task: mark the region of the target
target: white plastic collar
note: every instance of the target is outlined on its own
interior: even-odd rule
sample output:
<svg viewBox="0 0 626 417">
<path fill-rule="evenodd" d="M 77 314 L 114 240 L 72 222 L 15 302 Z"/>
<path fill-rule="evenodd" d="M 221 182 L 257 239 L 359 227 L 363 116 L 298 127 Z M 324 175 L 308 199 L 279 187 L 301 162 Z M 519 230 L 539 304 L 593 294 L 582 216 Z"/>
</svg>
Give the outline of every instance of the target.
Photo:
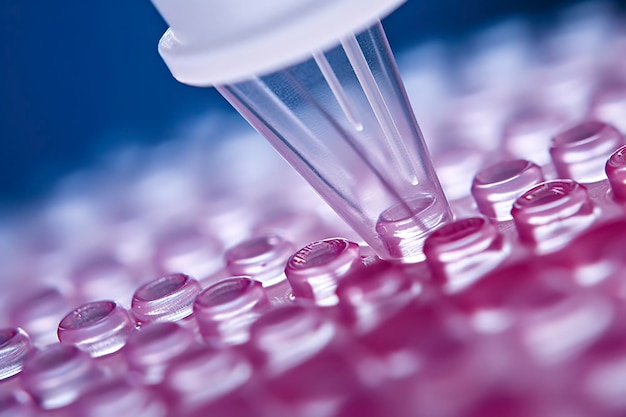
<svg viewBox="0 0 626 417">
<path fill-rule="evenodd" d="M 391 12 L 407 0 L 178 0 L 151 0 L 170 26 L 159 42 L 159 52 L 175 78 L 181 82 L 189 85 L 204 86 L 229 84 L 272 72 L 303 60 L 314 51 L 324 50 L 336 45 L 341 38 L 351 33 L 360 32 Z"/>
</svg>

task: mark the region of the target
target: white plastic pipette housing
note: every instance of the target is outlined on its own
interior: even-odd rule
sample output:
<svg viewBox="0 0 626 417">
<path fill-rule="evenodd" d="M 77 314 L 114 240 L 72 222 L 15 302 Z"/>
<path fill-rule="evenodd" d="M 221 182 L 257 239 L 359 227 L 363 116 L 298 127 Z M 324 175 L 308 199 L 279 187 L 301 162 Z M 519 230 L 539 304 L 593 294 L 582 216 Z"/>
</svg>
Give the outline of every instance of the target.
<svg viewBox="0 0 626 417">
<path fill-rule="evenodd" d="M 211 1 L 205 0 L 151 0 L 170 26 L 159 42 L 159 51 L 174 77 L 182 83 L 198 86 L 230 84 L 255 76 L 263 75 L 305 59 L 311 52 L 328 49 L 347 34 L 359 32 L 393 11 L 407 0 L 300 0 L 296 1 L 274 0 L 253 1 L 245 0 Z"/>
</svg>

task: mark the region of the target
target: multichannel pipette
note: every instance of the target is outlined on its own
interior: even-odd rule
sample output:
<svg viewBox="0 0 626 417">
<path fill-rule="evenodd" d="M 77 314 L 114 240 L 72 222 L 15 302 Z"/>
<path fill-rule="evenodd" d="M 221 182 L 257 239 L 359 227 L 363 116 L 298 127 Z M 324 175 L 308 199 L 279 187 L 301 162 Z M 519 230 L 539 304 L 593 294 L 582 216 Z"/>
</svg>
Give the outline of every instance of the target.
<svg viewBox="0 0 626 417">
<path fill-rule="evenodd" d="M 260 2 L 236 1 L 208 2 L 201 0 L 181 2 L 170 0 L 152 0 L 170 26 L 160 41 L 159 50 L 175 78 L 184 83 L 197 86 L 214 86 L 276 149 L 381 258 L 409 263 L 423 260 L 423 242 L 429 231 L 453 218 L 435 173 L 421 133 L 409 103 L 380 20 L 401 4 L 404 0 L 338 0 L 287 2 L 279 0 Z"/>
</svg>

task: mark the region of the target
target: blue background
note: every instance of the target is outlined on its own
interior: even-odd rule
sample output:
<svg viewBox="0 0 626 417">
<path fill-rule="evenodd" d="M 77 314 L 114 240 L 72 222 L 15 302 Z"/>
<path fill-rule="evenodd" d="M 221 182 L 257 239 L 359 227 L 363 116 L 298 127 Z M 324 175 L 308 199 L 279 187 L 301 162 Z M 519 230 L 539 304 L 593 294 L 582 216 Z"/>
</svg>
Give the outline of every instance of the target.
<svg viewBox="0 0 626 417">
<path fill-rule="evenodd" d="M 198 89 L 179 84 L 170 75 L 157 53 L 157 41 L 167 27 L 148 0 L 39 2 L 26 0 L 0 0 L 0 205 L 9 206 L 32 199 L 46 192 L 54 181 L 71 170 L 89 165 L 104 151 L 127 141 L 150 143 L 163 140 L 178 121 L 188 116 L 203 113 L 210 107 L 228 108 L 226 102 L 212 89 Z M 411 0 L 384 22 L 393 49 L 400 50 L 424 38 L 436 36 L 457 37 L 504 16 L 513 14 L 540 15 L 572 2 L 541 0 L 514 1 L 482 0 Z"/>
</svg>

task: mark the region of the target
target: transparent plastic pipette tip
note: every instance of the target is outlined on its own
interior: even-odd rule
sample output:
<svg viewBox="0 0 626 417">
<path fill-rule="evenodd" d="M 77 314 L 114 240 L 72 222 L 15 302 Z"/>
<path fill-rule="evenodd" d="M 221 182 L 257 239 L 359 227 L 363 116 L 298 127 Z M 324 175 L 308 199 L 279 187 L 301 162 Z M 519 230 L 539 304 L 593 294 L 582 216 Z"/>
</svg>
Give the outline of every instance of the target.
<svg viewBox="0 0 626 417">
<path fill-rule="evenodd" d="M 410 263 L 423 260 L 423 241 L 430 230 L 452 219 L 449 207 L 433 168 L 429 154 L 405 93 L 395 62 L 381 24 L 377 23 L 362 32 L 348 35 L 338 40 L 336 45 L 327 49 L 312 52 L 308 59 L 271 73 L 228 85 L 218 86 L 219 90 L 244 117 L 248 120 L 317 191 L 338 214 L 384 259 Z"/>
</svg>

